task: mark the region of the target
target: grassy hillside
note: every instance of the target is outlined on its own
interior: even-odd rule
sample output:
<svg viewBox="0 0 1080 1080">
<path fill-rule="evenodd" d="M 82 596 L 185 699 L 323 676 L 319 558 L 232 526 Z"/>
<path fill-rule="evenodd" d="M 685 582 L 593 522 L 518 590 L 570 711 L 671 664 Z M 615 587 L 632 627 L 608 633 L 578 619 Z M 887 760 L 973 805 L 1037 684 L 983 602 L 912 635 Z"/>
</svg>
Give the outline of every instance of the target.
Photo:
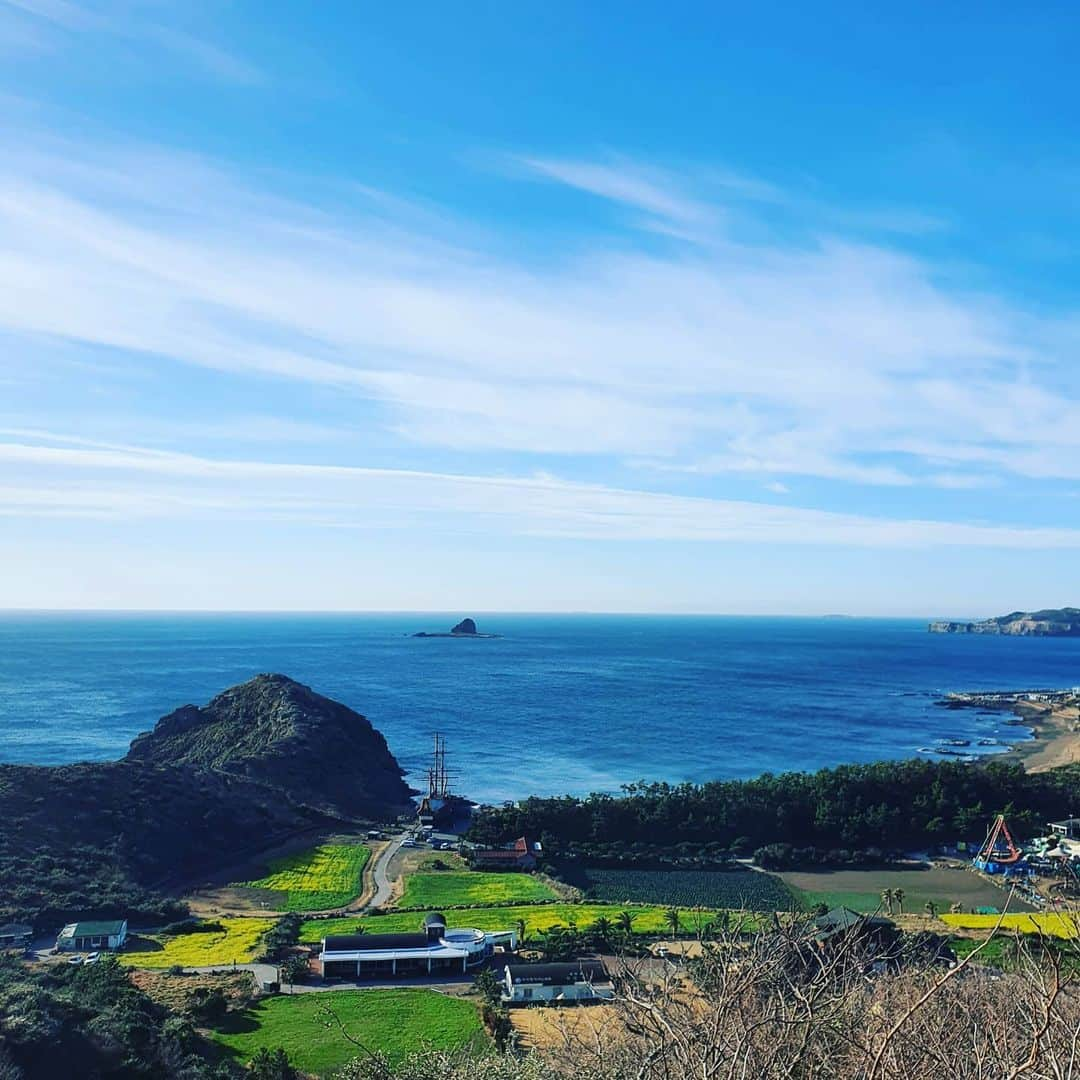
<svg viewBox="0 0 1080 1080">
<path fill-rule="evenodd" d="M 286 995 L 264 999 L 248 1010 L 231 1025 L 233 1029 L 214 1033 L 212 1037 L 238 1062 L 245 1063 L 261 1048 L 284 1048 L 296 1069 L 321 1077 L 329 1076 L 346 1062 L 363 1054 L 341 1034 L 335 1022 L 327 1026 L 326 1009 L 332 1009 L 347 1031 L 372 1050 L 383 1054 L 392 1062 L 398 1062 L 409 1053 L 422 1049 L 455 1049 L 474 1044 L 479 1050 L 489 1045 L 474 1002 L 449 997 L 431 990 L 391 989 Z"/>
</svg>

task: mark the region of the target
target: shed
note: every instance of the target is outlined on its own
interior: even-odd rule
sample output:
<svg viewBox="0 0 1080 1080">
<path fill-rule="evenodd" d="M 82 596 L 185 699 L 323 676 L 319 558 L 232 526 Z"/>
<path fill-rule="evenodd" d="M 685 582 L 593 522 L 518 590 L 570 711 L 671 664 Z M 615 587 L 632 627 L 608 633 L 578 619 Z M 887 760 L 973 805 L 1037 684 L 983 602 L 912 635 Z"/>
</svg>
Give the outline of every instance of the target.
<svg viewBox="0 0 1080 1080">
<path fill-rule="evenodd" d="M 0 926 L 0 949 L 15 948 L 25 948 L 31 944 L 33 933 L 32 926 L 18 923 L 11 923 Z"/>
<path fill-rule="evenodd" d="M 57 949 L 66 951 L 117 950 L 122 948 L 127 936 L 128 928 L 127 920 L 115 920 L 111 921 L 81 921 L 66 925 L 58 937 L 56 945 Z"/>
<path fill-rule="evenodd" d="M 587 1003 L 608 1000 L 614 996 L 614 987 L 603 962 L 583 960 L 569 963 L 509 964 L 504 971 L 504 984 L 501 997 L 506 1004 L 558 1003 L 567 1002 Z"/>
</svg>

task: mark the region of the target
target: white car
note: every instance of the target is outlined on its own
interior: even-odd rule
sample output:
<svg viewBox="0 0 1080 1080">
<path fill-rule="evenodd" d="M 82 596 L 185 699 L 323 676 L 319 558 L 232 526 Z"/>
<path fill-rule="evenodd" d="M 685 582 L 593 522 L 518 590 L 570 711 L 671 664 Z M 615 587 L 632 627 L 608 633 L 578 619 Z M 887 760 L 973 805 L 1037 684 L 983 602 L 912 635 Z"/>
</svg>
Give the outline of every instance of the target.
<svg viewBox="0 0 1080 1080">
<path fill-rule="evenodd" d="M 67 960 L 67 964 L 72 965 L 80 965 L 84 962 L 81 956 L 76 955 L 71 957 Z"/>
<path fill-rule="evenodd" d="M 88 954 L 83 962 L 86 964 L 92 964 L 98 962 L 100 955 L 99 953 L 95 951 Z"/>
</svg>

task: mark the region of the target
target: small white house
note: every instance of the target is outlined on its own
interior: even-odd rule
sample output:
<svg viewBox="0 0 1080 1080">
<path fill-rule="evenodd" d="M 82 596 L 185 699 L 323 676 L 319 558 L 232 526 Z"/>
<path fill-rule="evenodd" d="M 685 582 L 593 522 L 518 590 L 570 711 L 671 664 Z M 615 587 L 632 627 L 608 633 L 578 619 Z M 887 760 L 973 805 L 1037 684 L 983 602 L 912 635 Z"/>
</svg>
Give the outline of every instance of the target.
<svg viewBox="0 0 1080 1080">
<path fill-rule="evenodd" d="M 600 961 L 577 961 L 572 963 L 510 964 L 505 969 L 502 1002 L 512 1005 L 573 1002 L 584 1003 L 608 1000 L 614 996 L 614 988 L 607 970 Z"/>
<path fill-rule="evenodd" d="M 58 950 L 78 952 L 121 949 L 126 939 L 128 930 L 127 919 L 113 921 L 84 921 L 66 925 L 61 931 L 56 944 Z"/>
</svg>

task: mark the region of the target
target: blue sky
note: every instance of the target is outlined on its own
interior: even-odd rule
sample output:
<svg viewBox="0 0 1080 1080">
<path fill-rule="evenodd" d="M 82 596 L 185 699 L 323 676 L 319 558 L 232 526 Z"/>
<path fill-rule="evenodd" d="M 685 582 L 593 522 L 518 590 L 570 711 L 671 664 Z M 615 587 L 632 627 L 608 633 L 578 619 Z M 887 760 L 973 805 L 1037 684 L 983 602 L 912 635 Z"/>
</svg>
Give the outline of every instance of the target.
<svg viewBox="0 0 1080 1080">
<path fill-rule="evenodd" d="M 686 611 L 963 615 L 1075 602 L 1080 531 L 1080 148 L 1076 64 L 1080 17 L 1074 5 L 916 4 L 869 15 L 864 5 L 529 4 L 167 3 L 150 0 L 0 0 L 0 606 L 21 607 Z"/>
</svg>

